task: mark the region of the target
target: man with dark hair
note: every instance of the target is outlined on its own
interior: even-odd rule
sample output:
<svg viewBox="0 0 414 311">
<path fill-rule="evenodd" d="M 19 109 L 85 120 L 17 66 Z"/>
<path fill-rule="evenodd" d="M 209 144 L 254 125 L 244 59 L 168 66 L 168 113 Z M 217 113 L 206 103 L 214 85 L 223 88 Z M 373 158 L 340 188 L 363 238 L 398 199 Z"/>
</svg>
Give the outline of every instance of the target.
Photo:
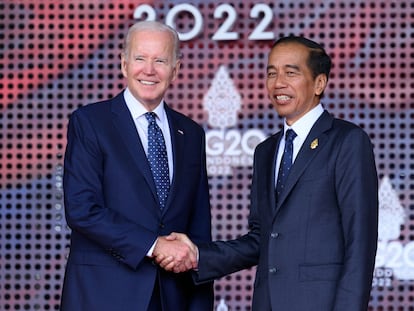
<svg viewBox="0 0 414 311">
<path fill-rule="evenodd" d="M 352 123 L 334 118 L 324 109 L 320 101 L 328 81 L 331 64 L 330 58 L 319 44 L 301 37 L 285 37 L 276 42 L 270 52 L 268 59 L 266 84 L 269 97 L 279 115 L 284 118 L 283 130 L 273 135 L 257 146 L 255 150 L 248 233 L 234 240 L 198 244 L 198 260 L 195 278 L 197 282 L 210 281 L 236 271 L 257 265 L 252 311 L 366 311 L 369 300 L 377 243 L 378 205 L 378 182 L 372 144 L 367 134 L 360 128 Z M 178 272 L 181 268 L 176 266 L 172 257 L 158 256 L 157 261 L 166 269 Z M 196 248 L 184 234 L 173 233 L 169 239 L 187 242 L 190 249 Z"/>
</svg>

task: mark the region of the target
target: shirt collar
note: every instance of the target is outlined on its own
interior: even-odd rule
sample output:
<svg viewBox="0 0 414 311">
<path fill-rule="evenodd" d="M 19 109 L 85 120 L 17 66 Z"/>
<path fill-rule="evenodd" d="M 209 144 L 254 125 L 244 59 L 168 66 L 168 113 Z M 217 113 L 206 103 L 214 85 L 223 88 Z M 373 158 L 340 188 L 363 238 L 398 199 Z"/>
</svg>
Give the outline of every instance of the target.
<svg viewBox="0 0 414 311">
<path fill-rule="evenodd" d="M 149 111 L 134 97 L 128 88 L 126 88 L 124 92 L 124 97 L 125 101 L 133 119 L 135 120 L 139 118 Z M 160 103 L 153 111 L 159 119 L 162 123 L 166 117 L 166 113 L 164 107 L 164 101 L 163 99 Z"/>
<path fill-rule="evenodd" d="M 298 120 L 291 126 L 287 126 L 286 120 L 284 120 L 284 135 L 289 128 L 292 128 L 294 130 L 298 137 L 300 137 L 303 142 L 309 133 L 312 127 L 317 120 L 322 114 L 324 110 L 322 104 L 320 103 L 312 109 L 303 116 Z"/>
</svg>

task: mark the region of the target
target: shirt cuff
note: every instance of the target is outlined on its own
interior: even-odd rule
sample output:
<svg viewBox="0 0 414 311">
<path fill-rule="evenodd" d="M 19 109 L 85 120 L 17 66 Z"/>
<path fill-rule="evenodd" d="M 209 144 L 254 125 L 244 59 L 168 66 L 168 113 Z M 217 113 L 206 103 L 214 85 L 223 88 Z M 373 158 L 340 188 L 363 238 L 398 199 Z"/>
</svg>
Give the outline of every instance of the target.
<svg viewBox="0 0 414 311">
<path fill-rule="evenodd" d="M 153 252 L 156 244 L 158 240 L 158 238 L 157 238 L 149 250 L 146 255 L 148 257 L 153 257 Z"/>
</svg>

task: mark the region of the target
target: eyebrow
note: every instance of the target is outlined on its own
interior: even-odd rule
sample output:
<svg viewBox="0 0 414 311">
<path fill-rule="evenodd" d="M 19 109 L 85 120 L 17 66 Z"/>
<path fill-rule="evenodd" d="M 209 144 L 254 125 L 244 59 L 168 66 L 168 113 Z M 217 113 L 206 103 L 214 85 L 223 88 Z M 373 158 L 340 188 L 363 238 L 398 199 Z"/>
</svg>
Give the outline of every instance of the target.
<svg viewBox="0 0 414 311">
<path fill-rule="evenodd" d="M 267 71 L 272 70 L 270 69 L 275 69 L 275 66 L 271 65 L 268 65 L 267 67 Z"/>
<path fill-rule="evenodd" d="M 293 65 L 288 64 L 284 66 L 283 67 L 283 68 L 288 69 L 293 69 L 299 71 L 300 69 L 301 68 L 297 65 Z M 268 66 L 267 67 L 267 71 L 271 70 L 272 69 L 276 69 L 274 65 L 270 65 Z"/>
<path fill-rule="evenodd" d="M 284 66 L 285 68 L 292 69 L 299 71 L 300 69 L 301 68 L 297 65 L 293 65 L 287 64 L 289 65 Z"/>
</svg>

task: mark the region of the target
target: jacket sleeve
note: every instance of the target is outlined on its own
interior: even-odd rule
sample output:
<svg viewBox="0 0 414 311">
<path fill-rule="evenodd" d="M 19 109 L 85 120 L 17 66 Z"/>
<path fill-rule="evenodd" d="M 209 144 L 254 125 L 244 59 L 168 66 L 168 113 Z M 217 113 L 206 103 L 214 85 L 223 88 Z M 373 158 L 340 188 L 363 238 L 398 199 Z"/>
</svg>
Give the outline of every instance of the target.
<svg viewBox="0 0 414 311">
<path fill-rule="evenodd" d="M 253 169 L 250 211 L 248 222 L 249 231 L 244 235 L 236 239 L 227 241 L 217 241 L 198 245 L 199 251 L 199 255 L 198 270 L 195 276 L 195 280 L 200 283 L 217 279 L 229 274 L 257 265 L 259 257 L 260 223 L 260 217 L 257 204 L 258 189 L 257 176 L 257 170 Z M 256 153 L 254 163 L 258 162 Z"/>
<path fill-rule="evenodd" d="M 351 131 L 345 138 L 339 154 L 335 171 L 337 198 L 341 214 L 343 235 L 345 240 L 344 267 L 337 288 L 334 307 L 334 311 L 366 310 L 369 301 L 377 244 L 378 210 L 378 181 L 372 145 L 367 135 L 360 129 Z"/>
</svg>

